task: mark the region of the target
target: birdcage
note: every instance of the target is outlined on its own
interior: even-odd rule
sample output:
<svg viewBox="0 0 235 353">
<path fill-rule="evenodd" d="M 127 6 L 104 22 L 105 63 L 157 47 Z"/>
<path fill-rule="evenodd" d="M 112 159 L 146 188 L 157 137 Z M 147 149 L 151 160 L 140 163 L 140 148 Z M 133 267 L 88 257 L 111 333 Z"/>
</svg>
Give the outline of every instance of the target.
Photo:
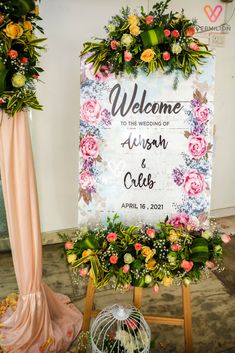
<svg viewBox="0 0 235 353">
<path fill-rule="evenodd" d="M 91 327 L 91 335 L 92 353 L 149 353 L 150 345 L 151 334 L 150 329 L 141 313 L 134 307 L 126 307 L 115 304 L 102 310 L 93 323 Z"/>
</svg>

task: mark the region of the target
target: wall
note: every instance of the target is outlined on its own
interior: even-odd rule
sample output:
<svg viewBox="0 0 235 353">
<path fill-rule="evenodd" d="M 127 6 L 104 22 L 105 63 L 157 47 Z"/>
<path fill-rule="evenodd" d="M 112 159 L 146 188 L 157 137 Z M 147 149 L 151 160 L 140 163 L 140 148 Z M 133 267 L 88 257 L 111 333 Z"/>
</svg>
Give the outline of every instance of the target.
<svg viewBox="0 0 235 353">
<path fill-rule="evenodd" d="M 82 43 L 94 36 L 98 37 L 104 34 L 103 27 L 107 22 L 111 15 L 117 13 L 119 8 L 127 5 L 138 9 L 140 5 L 151 6 L 155 1 L 93 0 L 43 0 L 41 4 L 41 15 L 44 19 L 42 23 L 48 38 L 47 45 L 47 51 L 44 55 L 41 63 L 45 70 L 41 77 L 44 84 L 38 84 L 39 97 L 44 106 L 44 112 L 33 112 L 31 127 L 39 194 L 42 229 L 46 231 L 75 227 L 77 223 L 77 202 L 78 188 L 77 184 L 78 150 L 79 88 L 79 53 L 82 47 Z M 231 21 L 232 31 L 226 37 L 226 47 L 217 49 L 216 82 L 216 114 L 215 118 L 216 128 L 216 143 L 212 197 L 212 209 L 235 207 L 235 190 L 234 186 L 235 174 L 235 165 L 233 161 L 233 151 L 235 151 L 235 141 L 233 137 L 235 130 L 235 124 L 233 102 L 235 90 L 234 78 L 235 74 L 235 48 L 234 44 L 235 32 L 235 15 Z M 203 10 L 206 1 L 173 0 L 170 6 L 175 9 L 185 8 L 186 15 L 190 17 L 197 16 L 199 25 L 210 24 Z M 235 3 L 230 3 L 226 9 L 229 15 Z M 220 1 L 208 0 L 212 7 Z"/>
</svg>

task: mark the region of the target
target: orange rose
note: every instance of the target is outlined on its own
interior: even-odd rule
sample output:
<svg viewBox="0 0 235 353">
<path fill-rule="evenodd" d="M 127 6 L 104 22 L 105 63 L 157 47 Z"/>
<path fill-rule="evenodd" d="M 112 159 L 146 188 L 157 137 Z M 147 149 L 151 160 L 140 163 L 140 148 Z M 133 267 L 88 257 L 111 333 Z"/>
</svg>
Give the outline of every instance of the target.
<svg viewBox="0 0 235 353">
<path fill-rule="evenodd" d="M 146 49 L 141 55 L 141 57 L 140 57 L 142 61 L 147 62 L 151 62 L 153 59 L 155 55 L 155 53 L 153 49 Z"/>
<path fill-rule="evenodd" d="M 146 259 L 146 262 L 150 260 L 154 255 L 156 251 L 155 249 L 153 250 L 147 246 L 143 246 L 141 253 Z"/>
<path fill-rule="evenodd" d="M 3 31 L 5 31 L 6 35 L 12 39 L 17 39 L 21 37 L 23 33 L 23 29 L 20 25 L 16 23 L 11 22 L 5 27 L 7 28 Z"/>
<path fill-rule="evenodd" d="M 152 258 L 153 259 L 151 259 L 147 262 L 146 266 L 148 270 L 153 270 L 156 264 L 156 260 Z"/>
<path fill-rule="evenodd" d="M 26 30 L 30 30 L 30 32 L 33 28 L 32 23 L 29 21 L 25 21 L 23 25 L 24 25 L 24 29 Z"/>
<path fill-rule="evenodd" d="M 86 257 L 91 255 L 93 252 L 91 249 L 87 249 L 89 250 L 84 250 L 82 254 L 82 257 Z"/>
<path fill-rule="evenodd" d="M 162 281 L 163 285 L 166 287 L 170 287 L 171 286 L 173 282 L 173 278 L 171 277 L 169 277 L 165 276 Z"/>
</svg>

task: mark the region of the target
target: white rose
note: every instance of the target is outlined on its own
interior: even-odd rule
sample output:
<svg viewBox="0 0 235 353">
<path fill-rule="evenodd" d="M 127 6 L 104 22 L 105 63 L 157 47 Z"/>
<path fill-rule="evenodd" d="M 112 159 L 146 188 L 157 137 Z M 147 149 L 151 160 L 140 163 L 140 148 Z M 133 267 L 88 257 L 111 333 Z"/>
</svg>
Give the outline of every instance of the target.
<svg viewBox="0 0 235 353">
<path fill-rule="evenodd" d="M 205 231 L 202 233 L 202 237 L 206 239 L 206 240 L 210 240 L 208 239 L 212 238 L 212 232 L 208 230 L 206 231 Z"/>
<path fill-rule="evenodd" d="M 134 42 L 134 37 L 133 39 L 132 35 L 128 34 L 123 34 L 122 38 L 121 39 L 121 44 L 126 47 L 129 48 Z"/>
<path fill-rule="evenodd" d="M 182 49 L 180 45 L 181 44 L 175 43 L 173 44 L 171 50 L 172 48 L 172 53 L 177 54 L 177 55 L 181 53 Z"/>
</svg>

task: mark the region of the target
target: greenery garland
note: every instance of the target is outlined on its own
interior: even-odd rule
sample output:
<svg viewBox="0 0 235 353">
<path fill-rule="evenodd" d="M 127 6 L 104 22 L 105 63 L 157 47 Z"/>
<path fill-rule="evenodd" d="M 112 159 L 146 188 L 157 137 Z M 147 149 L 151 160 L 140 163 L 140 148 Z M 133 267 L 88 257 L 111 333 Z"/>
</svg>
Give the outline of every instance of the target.
<svg viewBox="0 0 235 353">
<path fill-rule="evenodd" d="M 0 108 L 13 117 L 19 111 L 26 107 L 30 107 L 42 111 L 42 107 L 39 103 L 36 96 L 35 81 L 39 79 L 40 74 L 43 70 L 37 65 L 40 57 L 40 51 L 45 48 L 40 44 L 45 41 L 45 38 L 38 38 L 35 33 L 37 31 L 43 33 L 43 29 L 36 23 L 41 19 L 39 15 L 39 6 L 32 0 L 2 0 L 0 3 Z"/>
<path fill-rule="evenodd" d="M 160 283 L 167 287 L 174 283 L 188 283 L 197 281 L 211 270 L 220 269 L 222 264 L 223 254 L 222 244 L 231 241 L 231 234 L 221 234 L 216 227 L 210 230 L 206 230 L 201 227 L 198 219 L 193 216 L 187 216 L 184 212 L 175 215 L 154 227 L 146 225 L 140 226 L 127 226 L 120 222 L 117 215 L 113 219 L 107 218 L 107 225 L 91 229 L 86 228 L 78 230 L 72 238 L 65 235 L 61 235 L 66 242 L 64 246 L 68 263 L 74 268 L 78 268 L 79 275 L 83 277 L 89 274 L 93 277 L 96 288 L 104 287 L 112 278 L 116 288 L 129 288 L 129 286 L 144 287 L 153 286 L 156 292 Z"/>
<path fill-rule="evenodd" d="M 113 16 L 109 23 L 105 28 L 108 37 L 95 42 L 85 42 L 81 56 L 89 55 L 86 59 L 86 63 L 93 63 L 95 73 L 104 67 L 108 68 L 117 75 L 123 72 L 130 74 L 136 74 L 138 69 L 143 69 L 148 74 L 159 69 L 166 73 L 176 70 L 182 71 L 184 76 L 187 78 L 203 64 L 203 59 L 211 55 L 206 44 L 195 38 L 195 22 L 186 18 L 183 11 L 180 13 L 165 13 L 171 0 L 166 0 L 155 4 L 150 12 L 146 13 L 142 6 L 140 15 L 135 14 L 131 14 L 129 8 L 122 8 L 120 15 Z"/>
</svg>

